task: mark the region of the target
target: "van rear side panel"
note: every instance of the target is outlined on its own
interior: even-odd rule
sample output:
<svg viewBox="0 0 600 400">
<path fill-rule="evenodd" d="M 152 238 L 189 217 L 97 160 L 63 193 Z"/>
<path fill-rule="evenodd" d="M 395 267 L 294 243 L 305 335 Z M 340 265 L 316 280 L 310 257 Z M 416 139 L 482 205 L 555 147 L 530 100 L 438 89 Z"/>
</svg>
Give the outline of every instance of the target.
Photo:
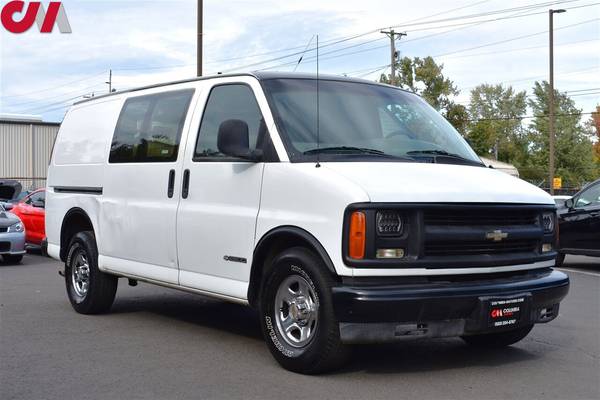
<svg viewBox="0 0 600 400">
<path fill-rule="evenodd" d="M 73 208 L 80 208 L 86 211 L 97 234 L 98 213 L 103 183 L 105 166 L 107 162 L 110 144 L 123 101 L 122 95 L 103 100 L 86 103 L 72 108 L 65 117 L 58 134 L 48 172 L 46 216 L 46 232 L 48 240 L 48 251 L 51 256 L 56 257 L 59 249 L 61 228 L 66 213 Z"/>
</svg>

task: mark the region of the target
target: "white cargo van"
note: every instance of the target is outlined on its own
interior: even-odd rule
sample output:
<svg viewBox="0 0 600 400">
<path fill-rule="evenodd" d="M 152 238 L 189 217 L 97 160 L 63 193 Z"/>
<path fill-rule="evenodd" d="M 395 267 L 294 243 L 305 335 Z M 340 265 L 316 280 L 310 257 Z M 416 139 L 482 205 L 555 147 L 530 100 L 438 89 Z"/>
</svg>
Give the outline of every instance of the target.
<svg viewBox="0 0 600 400">
<path fill-rule="evenodd" d="M 109 311 L 121 276 L 132 284 L 142 281 L 257 307 L 266 341 L 276 360 L 286 369 L 314 374 L 340 365 L 349 344 L 400 340 L 408 338 L 462 337 L 469 345 L 506 346 L 523 339 L 535 324 L 553 320 L 569 288 L 568 276 L 555 270 L 556 219 L 553 198 L 530 184 L 485 166 L 454 128 L 418 96 L 394 87 L 346 78 L 274 73 L 256 73 L 203 78 L 152 86 L 83 101 L 70 108 L 60 129 L 49 168 L 46 221 L 49 255 L 66 263 L 64 273 L 68 297 L 77 312 L 91 314 Z"/>
</svg>

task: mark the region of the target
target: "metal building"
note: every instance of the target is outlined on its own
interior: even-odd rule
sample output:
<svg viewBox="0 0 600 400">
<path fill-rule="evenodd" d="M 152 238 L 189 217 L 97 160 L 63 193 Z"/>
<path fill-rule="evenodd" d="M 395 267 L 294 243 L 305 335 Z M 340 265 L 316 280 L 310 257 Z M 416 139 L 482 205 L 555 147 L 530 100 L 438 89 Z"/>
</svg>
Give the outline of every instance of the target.
<svg viewBox="0 0 600 400">
<path fill-rule="evenodd" d="M 24 190 L 31 190 L 45 186 L 48 166 L 52 149 L 60 124 L 58 123 L 43 122 L 40 118 L 24 116 L 11 116 L 9 117 L 0 117 L 0 178 L 11 178 L 21 181 Z"/>
</svg>

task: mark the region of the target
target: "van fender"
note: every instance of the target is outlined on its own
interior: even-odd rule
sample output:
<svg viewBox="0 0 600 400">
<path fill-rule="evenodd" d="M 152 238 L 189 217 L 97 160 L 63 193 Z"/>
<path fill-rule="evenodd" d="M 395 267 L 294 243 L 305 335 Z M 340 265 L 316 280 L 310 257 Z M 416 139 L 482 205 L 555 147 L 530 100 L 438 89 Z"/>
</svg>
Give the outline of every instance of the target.
<svg viewBox="0 0 600 400">
<path fill-rule="evenodd" d="M 263 274 L 264 270 L 263 266 L 270 256 L 274 256 L 273 251 L 278 252 L 277 250 L 298 246 L 304 246 L 315 252 L 321 259 L 329 271 L 335 276 L 337 275 L 334 265 L 329 255 L 319 240 L 306 230 L 296 226 L 281 226 L 272 229 L 263 235 L 256 245 L 253 255 L 248 292 L 248 300 L 251 305 L 256 305 L 261 288 Z"/>
</svg>

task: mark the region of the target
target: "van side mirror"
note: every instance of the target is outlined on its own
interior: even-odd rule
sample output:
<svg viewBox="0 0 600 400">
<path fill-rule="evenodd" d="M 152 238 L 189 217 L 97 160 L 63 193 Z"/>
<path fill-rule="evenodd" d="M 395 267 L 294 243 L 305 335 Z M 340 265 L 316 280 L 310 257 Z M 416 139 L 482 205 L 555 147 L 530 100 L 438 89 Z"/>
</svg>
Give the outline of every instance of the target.
<svg viewBox="0 0 600 400">
<path fill-rule="evenodd" d="M 217 142 L 218 150 L 225 155 L 257 162 L 262 158 L 262 150 L 250 150 L 248 127 L 247 123 L 241 120 L 235 119 L 231 119 L 223 122 L 219 127 Z"/>
<path fill-rule="evenodd" d="M 573 209 L 574 205 L 574 201 L 573 198 L 572 198 L 565 200 L 564 204 L 567 209 Z"/>
</svg>

